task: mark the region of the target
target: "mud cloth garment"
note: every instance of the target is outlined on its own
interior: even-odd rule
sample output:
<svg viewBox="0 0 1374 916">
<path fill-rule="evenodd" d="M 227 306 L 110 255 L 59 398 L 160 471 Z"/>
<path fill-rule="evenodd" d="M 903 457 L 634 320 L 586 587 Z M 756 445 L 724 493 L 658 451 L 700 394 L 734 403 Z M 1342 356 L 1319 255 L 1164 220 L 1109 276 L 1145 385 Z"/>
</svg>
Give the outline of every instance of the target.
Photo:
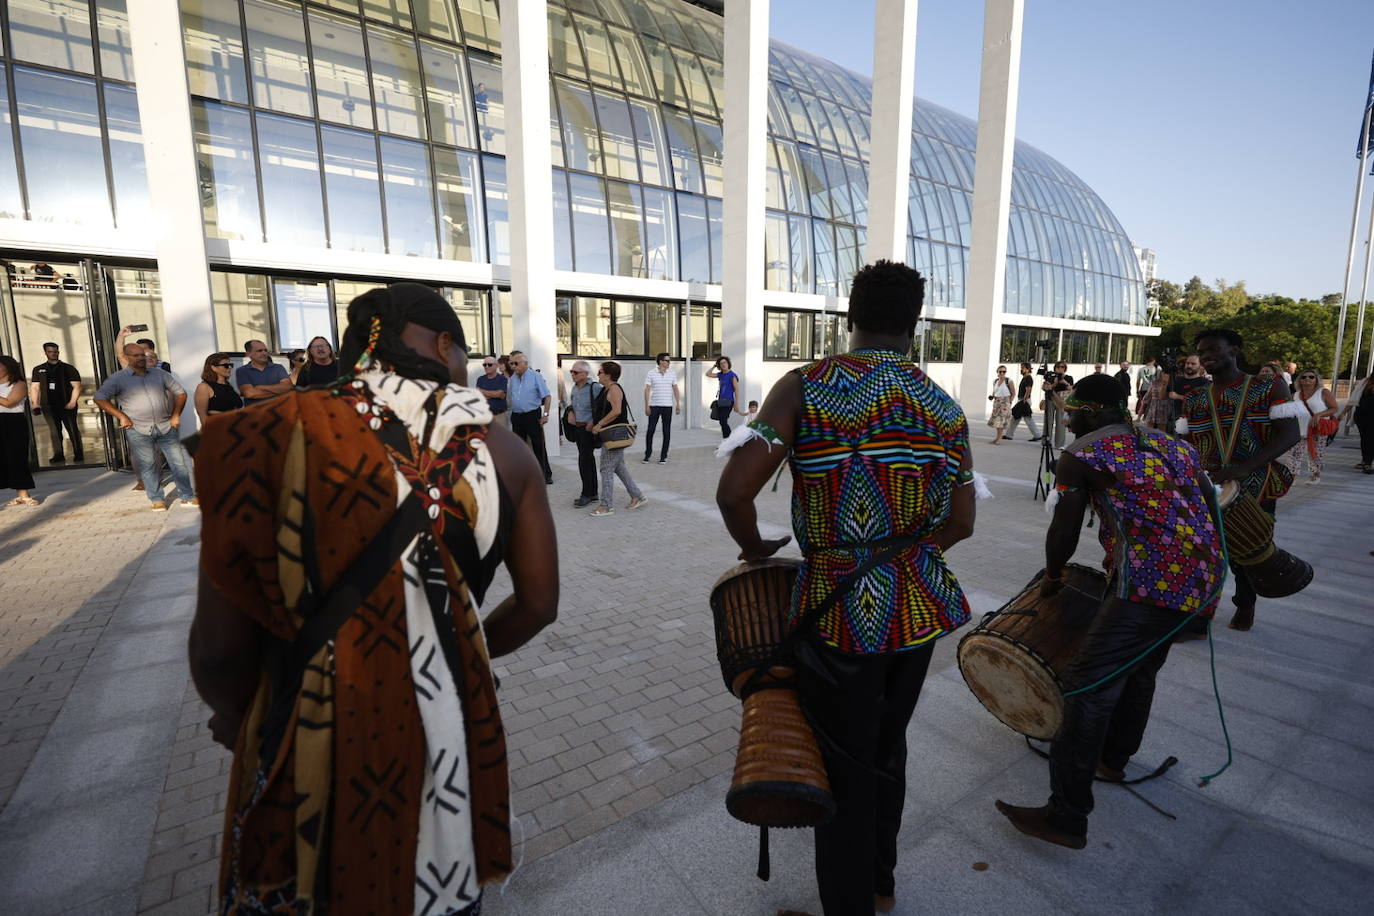
<svg viewBox="0 0 1374 916">
<path fill-rule="evenodd" d="M 505 742 L 477 608 L 506 547 L 510 512 L 484 440 L 491 416 L 484 397 L 472 390 L 372 373 L 327 389 L 294 392 L 206 422 L 202 456 L 202 569 L 216 589 L 267 632 L 261 681 L 238 739 L 229 790 L 221 867 L 221 911 L 229 914 L 347 912 L 447 914 L 465 912 L 478 901 L 481 885 L 509 873 L 511 858 Z M 341 578 L 367 569 L 377 583 L 293 682 L 288 661 L 303 630 Z M 410 500 L 419 500 L 419 522 L 394 561 L 375 552 L 373 539 Z"/>
<path fill-rule="evenodd" d="M 792 597 L 793 622 L 826 597 L 840 580 L 871 557 L 874 542 L 912 537 L 912 545 L 863 577 L 820 621 L 797 654 L 798 681 L 804 707 L 816 729 L 839 809 L 833 822 L 815 829 L 815 869 L 826 916 L 871 912 L 874 893 L 892 893 L 897 843 L 905 795 L 906 735 L 936 639 L 969 619 L 967 600 L 931 535 L 948 521 L 955 487 L 971 482 L 967 421 L 956 403 L 912 362 L 893 350 L 858 350 L 800 367 L 802 406 L 789 460 L 793 483 L 793 529 L 804 556 Z"/>
</svg>

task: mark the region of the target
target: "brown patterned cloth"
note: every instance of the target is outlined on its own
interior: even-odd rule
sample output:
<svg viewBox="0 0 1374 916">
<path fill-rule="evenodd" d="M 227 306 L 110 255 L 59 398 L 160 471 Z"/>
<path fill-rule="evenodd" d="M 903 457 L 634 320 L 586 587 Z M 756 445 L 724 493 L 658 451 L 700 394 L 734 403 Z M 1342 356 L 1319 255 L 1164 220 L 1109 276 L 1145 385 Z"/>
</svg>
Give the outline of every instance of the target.
<svg viewBox="0 0 1374 916">
<path fill-rule="evenodd" d="M 434 575 L 448 586 L 448 614 L 435 614 L 445 662 L 454 675 L 466 736 L 474 861 L 469 875 L 440 875 L 440 882 L 464 881 L 461 899 L 477 900 L 481 885 L 509 874 L 511 858 L 505 740 L 476 606 L 499 560 L 503 539 L 484 557 L 471 548 L 477 505 L 463 469 L 484 451 L 485 424 L 460 425 L 439 451 L 419 447 L 405 425 L 376 403 L 366 385 L 356 383 L 325 390 L 292 393 L 207 422 L 195 465 L 203 513 L 201 574 L 237 608 L 269 633 L 260 684 L 237 741 L 229 789 L 220 883 L 223 912 L 232 914 L 336 912 L 410 913 L 423 910 L 416 863 L 419 822 L 426 767 L 426 739 L 411 668 L 402 564 L 398 559 L 376 570 L 378 585 L 294 678 L 287 661 L 303 626 L 346 571 L 379 562 L 368 546 L 398 508 L 398 471 L 424 501 L 437 554 Z M 391 433 L 385 444 L 368 424 Z"/>
</svg>

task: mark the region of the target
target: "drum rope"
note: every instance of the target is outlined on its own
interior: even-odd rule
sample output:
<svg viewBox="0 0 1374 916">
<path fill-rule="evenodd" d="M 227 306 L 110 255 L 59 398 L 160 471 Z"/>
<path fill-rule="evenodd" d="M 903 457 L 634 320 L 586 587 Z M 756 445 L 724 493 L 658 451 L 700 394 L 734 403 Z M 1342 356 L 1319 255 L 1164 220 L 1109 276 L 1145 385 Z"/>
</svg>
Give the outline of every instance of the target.
<svg viewBox="0 0 1374 916">
<path fill-rule="evenodd" d="M 1177 816 L 1165 810 L 1132 788 L 1134 786 L 1161 776 L 1179 762 L 1177 758 L 1170 755 L 1153 771 L 1147 775 L 1128 780 L 1124 779 L 1113 779 L 1102 776 L 1094 776 L 1092 781 L 1108 783 L 1121 786 L 1142 802 L 1163 816 L 1172 820 L 1177 820 Z M 1049 754 L 1041 748 L 1035 746 L 1029 736 L 1023 736 L 1028 748 L 1038 755 L 1045 759 L 1049 759 Z"/>
<path fill-rule="evenodd" d="M 1227 770 L 1233 761 L 1233 749 L 1226 722 L 1217 679 L 1212 623 L 1209 619 L 1207 627 L 1207 634 L 1211 680 L 1227 754 L 1226 763 L 1213 773 L 1198 778 L 1197 786 L 1204 787 Z M 1138 655 L 1116 670 L 1093 683 L 1064 693 L 1065 698 L 1094 690 L 1127 672 L 1167 641 L 1171 639 L 1197 616 L 1198 610 L 1185 615 L 1180 623 Z M 1229 556 L 1222 513 L 1216 510 L 1215 517 L 1221 551 L 1221 561 L 1222 573 L 1217 586 L 1200 608 L 1204 608 L 1219 600 L 1226 583 L 1230 569 Z M 1209 499 L 1209 505 L 1215 506 L 1215 502 Z"/>
</svg>

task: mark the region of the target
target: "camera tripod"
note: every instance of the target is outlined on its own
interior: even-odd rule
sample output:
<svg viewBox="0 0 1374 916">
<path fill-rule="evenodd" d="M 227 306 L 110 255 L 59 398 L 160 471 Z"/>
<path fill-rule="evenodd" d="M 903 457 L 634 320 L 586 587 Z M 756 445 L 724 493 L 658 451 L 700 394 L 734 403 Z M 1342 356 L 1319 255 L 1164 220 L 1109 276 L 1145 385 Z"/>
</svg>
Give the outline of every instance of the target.
<svg viewBox="0 0 1374 916">
<path fill-rule="evenodd" d="M 1042 412 L 1043 423 L 1040 454 L 1037 462 L 1036 483 L 1033 499 L 1046 500 L 1051 490 L 1057 458 L 1053 438 L 1054 431 L 1049 419 L 1049 406 L 1053 392 L 1046 392 L 1045 408 Z"/>
</svg>

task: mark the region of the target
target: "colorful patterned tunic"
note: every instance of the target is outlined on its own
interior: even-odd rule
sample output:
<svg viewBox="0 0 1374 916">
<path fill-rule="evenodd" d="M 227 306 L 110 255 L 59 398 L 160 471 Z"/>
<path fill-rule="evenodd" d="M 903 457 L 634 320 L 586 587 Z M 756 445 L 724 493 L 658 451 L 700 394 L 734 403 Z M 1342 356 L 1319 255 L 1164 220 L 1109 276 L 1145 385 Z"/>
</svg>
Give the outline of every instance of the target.
<svg viewBox="0 0 1374 916">
<path fill-rule="evenodd" d="M 1065 450 L 1094 469 L 1112 475 L 1118 482 L 1106 490 L 1093 488 L 1091 494 L 1095 508 L 1103 521 L 1098 534 L 1106 555 L 1102 564 L 1114 577 L 1118 598 L 1212 617 L 1224 572 L 1217 529 L 1196 479 L 1200 464 L 1197 452 L 1188 444 L 1151 429 L 1134 430 L 1123 424 L 1101 428 L 1074 441 Z"/>
<path fill-rule="evenodd" d="M 789 461 L 793 479 L 792 524 L 804 558 L 793 595 L 794 620 L 829 594 L 838 581 L 872 556 L 871 542 L 909 535 L 927 539 L 949 519 L 954 488 L 972 477 L 964 468 L 969 451 L 967 424 L 960 407 L 913 363 L 891 350 L 862 350 L 824 359 L 796 370 L 802 379 L 802 414 Z M 891 561 L 872 570 L 834 607 L 821 616 L 817 629 L 825 643 L 850 654 L 882 654 L 914 648 L 958 628 L 970 618 L 967 602 L 938 545 L 923 539 Z"/>
<path fill-rule="evenodd" d="M 1187 420 L 1190 440 L 1200 455 L 1203 466 L 1208 471 L 1218 471 L 1223 465 L 1243 462 L 1265 446 L 1271 434 L 1270 408 L 1290 400 L 1282 379 L 1243 376 L 1226 387 L 1210 382 L 1193 390 L 1184 402 L 1183 413 Z M 1265 466 L 1239 480 L 1239 485 L 1259 500 L 1282 498 L 1292 484 L 1292 472 L 1279 462 L 1270 462 Z M 1226 456 L 1227 449 L 1233 438 L 1229 462 Z M 1235 428 L 1238 413 L 1242 418 L 1239 429 Z"/>
</svg>

